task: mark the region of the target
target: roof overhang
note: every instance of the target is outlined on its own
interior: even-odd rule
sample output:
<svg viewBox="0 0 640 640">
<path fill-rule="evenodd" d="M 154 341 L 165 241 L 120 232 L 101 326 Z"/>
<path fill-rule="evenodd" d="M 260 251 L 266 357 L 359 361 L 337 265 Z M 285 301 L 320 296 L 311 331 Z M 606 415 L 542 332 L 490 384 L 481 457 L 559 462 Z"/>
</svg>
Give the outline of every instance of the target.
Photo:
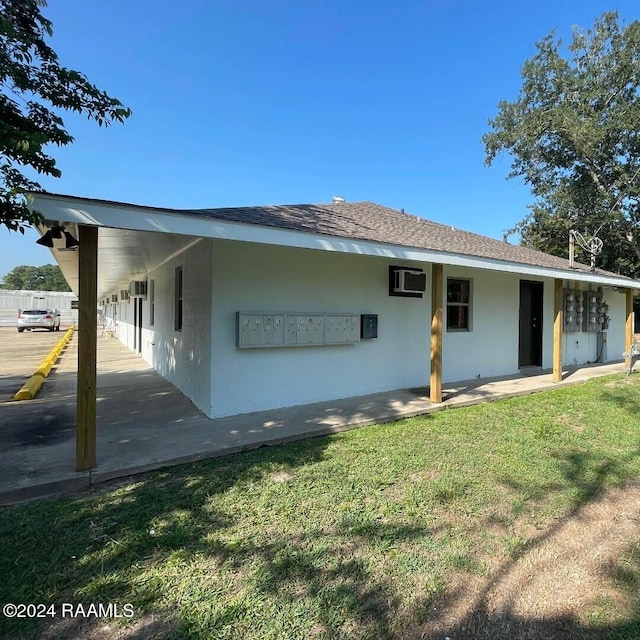
<svg viewBox="0 0 640 640">
<path fill-rule="evenodd" d="M 455 253 L 422 249 L 251 224 L 223 221 L 210 217 L 198 216 L 191 212 L 107 202 L 46 193 L 33 194 L 33 207 L 43 214 L 48 224 L 60 224 L 68 228 L 80 225 L 99 227 L 99 253 L 98 298 L 106 295 L 133 279 L 144 276 L 171 257 L 178 255 L 203 238 L 211 238 L 389 258 L 400 260 L 435 263 L 519 274 L 529 277 L 543 277 L 576 281 L 606 286 L 640 289 L 640 282 L 623 277 L 579 270 L 557 269 Z M 57 252 L 54 248 L 53 253 L 70 285 L 77 293 L 77 255 L 72 252 Z"/>
</svg>

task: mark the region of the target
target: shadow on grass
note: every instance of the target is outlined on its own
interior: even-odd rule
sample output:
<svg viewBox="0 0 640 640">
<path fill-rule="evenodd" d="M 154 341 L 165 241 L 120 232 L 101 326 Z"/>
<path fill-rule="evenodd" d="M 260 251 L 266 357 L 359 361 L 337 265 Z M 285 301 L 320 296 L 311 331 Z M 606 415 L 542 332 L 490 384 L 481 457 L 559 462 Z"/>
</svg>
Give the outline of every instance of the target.
<svg viewBox="0 0 640 640">
<path fill-rule="evenodd" d="M 640 636 L 640 622 L 632 622 L 601 626 L 597 624 L 588 626 L 579 624 L 570 616 L 560 616 L 544 619 L 534 619 L 522 617 L 511 611 L 505 611 L 495 615 L 489 614 L 484 607 L 478 607 L 473 613 L 456 626 L 447 628 L 445 637 L 442 632 L 429 633 L 412 636 L 416 640 L 442 640 L 446 637 L 457 640 L 625 640 L 637 640 Z M 448 601 L 438 602 L 438 607 L 448 606 Z"/>
<path fill-rule="evenodd" d="M 336 629 L 351 630 L 360 637 L 391 638 L 391 620 L 400 602 L 391 581 L 375 579 L 357 550 L 358 544 L 374 544 L 382 548 L 423 535 L 423 528 L 388 524 L 364 518 L 342 520 L 335 531 L 308 529 L 299 534 L 258 529 L 256 538 L 234 528 L 252 506 L 244 504 L 241 515 L 211 499 L 233 490 L 241 503 L 243 490 L 275 473 L 296 473 L 296 468 L 321 462 L 329 439 L 318 439 L 265 449 L 149 475 L 75 500 L 63 498 L 0 511 L 0 537 L 7 550 L 0 558 L 0 602 L 134 603 L 137 624 L 122 632 L 126 638 L 161 637 L 188 638 L 249 637 L 259 624 L 255 616 L 255 606 L 281 626 L 283 639 L 300 630 L 287 629 L 288 622 L 274 602 L 282 603 L 290 614 L 312 617 L 300 624 L 313 637 L 338 637 Z M 102 620 L 37 620 L 0 618 L 0 637 L 55 638 L 95 637 Z M 189 576 L 182 585 L 178 576 L 175 592 L 167 593 L 167 576 L 175 566 L 175 578 L 183 572 Z M 218 567 L 240 580 L 218 581 Z M 251 606 L 240 592 L 244 587 L 251 591 Z M 50 517 L 36 521 L 46 503 Z M 346 543 L 323 543 L 335 535 Z M 156 574 L 154 566 L 165 572 L 164 578 Z M 236 589 L 239 597 L 226 597 Z M 204 614 L 199 605 L 206 602 Z"/>
<path fill-rule="evenodd" d="M 595 613 L 588 624 L 581 624 L 571 615 L 559 615 L 546 617 L 538 616 L 527 617 L 518 614 L 513 607 L 504 608 L 497 612 L 488 610 L 487 599 L 489 590 L 495 588 L 496 580 L 492 579 L 492 585 L 479 598 L 475 607 L 453 625 L 442 627 L 436 632 L 428 632 L 405 637 L 426 640 L 441 640 L 445 637 L 458 640 L 637 640 L 640 636 L 640 545 L 637 541 L 628 547 L 616 564 L 604 569 L 608 579 L 615 584 L 630 609 L 636 612 L 625 620 L 613 623 L 607 623 L 609 603 L 605 600 L 601 604 L 602 611 Z M 461 589 L 447 594 L 434 603 L 434 609 L 441 610 L 454 606 L 465 595 Z M 511 562 L 498 573 L 497 581 L 501 580 L 511 568 Z"/>
<path fill-rule="evenodd" d="M 605 402 L 611 403 L 628 412 L 634 421 L 638 421 L 640 414 L 640 399 L 637 395 L 633 396 L 624 393 L 614 387 L 613 389 L 602 390 L 600 394 L 600 399 Z"/>
<path fill-rule="evenodd" d="M 287 476 L 326 460 L 329 439 L 321 438 L 200 463 L 142 477 L 76 500 L 62 499 L 0 511 L 0 536 L 5 550 L 0 557 L 0 601 L 5 602 L 134 603 L 136 617 L 130 628 L 112 627 L 99 636 L 102 620 L 45 621 L 0 619 L 1 637 L 39 638 L 116 637 L 132 640 L 147 638 L 326 638 L 442 640 L 446 635 L 456 640 L 488 638 L 627 640 L 640 637 L 640 615 L 615 625 L 581 625 L 567 615 L 548 619 L 523 618 L 510 608 L 494 614 L 488 605 L 491 591 L 504 581 L 522 554 L 535 550 L 609 487 L 628 481 L 628 462 L 640 455 L 637 451 L 617 460 L 576 450 L 557 455 L 565 482 L 545 485 L 528 494 L 533 499 L 570 487 L 574 507 L 551 527 L 519 549 L 487 579 L 486 586 L 463 617 L 444 627 L 436 612 L 456 608 L 467 595 L 463 589 L 442 592 L 436 588 L 415 594 L 408 607 L 400 584 L 371 562 L 382 565 L 400 544 L 408 548 L 438 534 L 423 525 L 399 525 L 363 511 L 336 516 L 334 528 L 309 527 L 295 534 L 250 519 L 256 486 L 269 477 L 286 488 Z M 632 548 L 625 562 L 611 568 L 611 579 L 636 592 L 640 581 L 640 553 Z M 439 504 L 445 504 L 461 492 L 455 485 L 436 492 Z M 304 516 L 304 503 L 291 500 L 290 507 Z M 235 491 L 235 502 L 213 500 Z M 358 553 L 366 545 L 368 554 Z"/>
<path fill-rule="evenodd" d="M 535 488 L 512 481 L 508 484 L 519 491 L 527 491 L 531 500 L 536 501 L 546 493 L 570 487 L 573 495 L 573 507 L 551 527 L 517 547 L 500 567 L 492 573 L 484 588 L 473 599 L 475 603 L 467 614 L 453 625 L 439 626 L 438 631 L 414 636 L 426 640 L 441 640 L 445 636 L 459 640 L 511 640 L 515 638 L 537 640 L 637 640 L 640 636 L 640 545 L 636 541 L 615 565 L 604 567 L 609 579 L 621 594 L 626 594 L 628 608 L 633 612 L 622 623 L 600 623 L 596 618 L 588 625 L 579 623 L 573 616 L 532 617 L 520 616 L 511 605 L 497 612 L 489 607 L 492 597 L 507 580 L 521 558 L 531 556 L 573 519 L 579 518 L 584 508 L 600 498 L 613 486 L 621 486 L 630 480 L 628 463 L 640 458 L 640 449 L 614 459 L 583 452 L 573 451 L 555 455 L 562 463 L 562 473 L 566 482 L 551 483 Z M 434 610 L 441 611 L 455 607 L 467 594 L 459 589 L 444 594 L 434 605 Z M 605 611 L 600 617 L 609 619 Z"/>
</svg>

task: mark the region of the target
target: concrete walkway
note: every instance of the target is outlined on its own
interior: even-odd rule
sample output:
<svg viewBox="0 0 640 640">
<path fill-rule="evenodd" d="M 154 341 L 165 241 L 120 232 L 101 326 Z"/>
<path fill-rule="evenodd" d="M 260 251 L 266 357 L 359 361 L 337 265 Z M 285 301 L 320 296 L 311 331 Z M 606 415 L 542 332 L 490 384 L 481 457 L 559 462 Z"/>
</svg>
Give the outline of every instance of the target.
<svg viewBox="0 0 640 640">
<path fill-rule="evenodd" d="M 522 395 L 583 381 L 593 377 L 624 372 L 624 363 L 578 367 L 567 370 L 562 384 L 553 384 L 550 373 L 537 371 L 532 375 L 468 381 L 444 385 L 445 402 L 437 406 L 429 402 L 426 388 L 390 392 L 211 420 L 207 418 L 180 392 L 116 339 L 98 339 L 97 467 L 89 472 L 75 472 L 75 400 L 77 341 L 74 337 L 36 399 L 22 402 L 0 402 L 0 506 L 36 497 L 76 489 L 112 479 L 159 468 L 237 452 L 265 445 L 273 445 L 451 408 Z"/>
</svg>

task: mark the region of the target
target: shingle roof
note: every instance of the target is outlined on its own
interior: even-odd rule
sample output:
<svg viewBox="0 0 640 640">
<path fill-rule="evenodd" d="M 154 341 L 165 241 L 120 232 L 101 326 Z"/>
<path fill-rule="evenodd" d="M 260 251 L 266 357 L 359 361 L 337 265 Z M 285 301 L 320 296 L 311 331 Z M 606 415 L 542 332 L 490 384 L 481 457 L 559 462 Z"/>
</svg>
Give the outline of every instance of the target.
<svg viewBox="0 0 640 640">
<path fill-rule="evenodd" d="M 207 209 L 173 209 L 43 192 L 43 194 L 65 199 L 126 207 L 131 209 L 152 210 L 187 216 L 201 217 L 246 224 L 270 227 L 356 240 L 363 240 L 451 254 L 476 257 L 537 267 L 565 270 L 570 273 L 590 273 L 589 267 L 579 263 L 570 268 L 568 260 L 538 251 L 462 230 L 454 226 L 437 223 L 424 218 L 370 202 L 335 202 L 328 204 L 310 204 L 276 205 Z M 631 278 L 600 269 L 595 269 L 594 273 L 634 282 Z"/>
<path fill-rule="evenodd" d="M 413 248 L 465 255 L 549 268 L 569 270 L 568 260 L 527 248 L 455 228 L 370 202 L 337 202 L 329 204 L 311 204 L 239 207 L 195 210 L 183 213 L 220 220 L 278 228 L 345 238 L 379 242 Z M 590 272 L 588 267 L 576 263 L 571 271 Z M 596 273 L 607 275 L 615 275 L 597 268 Z"/>
</svg>

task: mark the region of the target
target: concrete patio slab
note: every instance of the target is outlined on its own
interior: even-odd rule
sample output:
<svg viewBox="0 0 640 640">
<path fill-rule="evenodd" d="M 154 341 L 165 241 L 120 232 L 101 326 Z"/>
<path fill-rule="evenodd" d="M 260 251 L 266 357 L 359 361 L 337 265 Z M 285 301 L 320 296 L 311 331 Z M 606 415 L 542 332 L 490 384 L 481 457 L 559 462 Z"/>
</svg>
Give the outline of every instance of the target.
<svg viewBox="0 0 640 640">
<path fill-rule="evenodd" d="M 75 473 L 75 396 L 77 357 L 77 340 L 74 336 L 35 400 L 20 402 L 0 402 L 0 504 L 5 505 L 155 469 L 243 451 L 265 445 L 273 445 L 457 407 L 522 395 L 583 381 L 593 377 L 624 372 L 624 363 L 585 366 L 567 370 L 562 383 L 553 384 L 551 372 L 536 371 L 531 374 L 484 380 L 474 380 L 444 385 L 444 403 L 435 405 L 429 402 L 427 388 L 402 390 L 209 420 L 183 394 L 116 339 L 98 339 L 97 429 L 97 467 L 89 472 Z"/>
</svg>

